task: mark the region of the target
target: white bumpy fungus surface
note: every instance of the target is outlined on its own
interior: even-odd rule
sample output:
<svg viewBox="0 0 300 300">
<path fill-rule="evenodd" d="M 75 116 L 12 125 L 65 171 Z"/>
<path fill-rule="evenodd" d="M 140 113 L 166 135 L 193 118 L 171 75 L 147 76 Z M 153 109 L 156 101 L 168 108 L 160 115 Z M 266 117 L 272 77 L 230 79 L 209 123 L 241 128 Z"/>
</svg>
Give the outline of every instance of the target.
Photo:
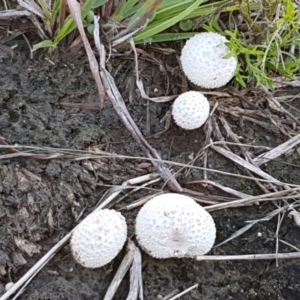
<svg viewBox="0 0 300 300">
<path fill-rule="evenodd" d="M 200 127 L 204 124 L 207 119 L 209 115 L 210 108 L 209 103 L 206 97 L 202 93 L 195 91 L 190 91 L 182 94 L 175 100 L 173 105 L 172 112 L 173 117 L 177 125 L 184 129 L 189 130 L 195 129 Z"/>
<path fill-rule="evenodd" d="M 192 257 L 206 254 L 212 247 L 214 243 L 216 235 L 216 230 L 214 222 L 210 214 L 204 208 L 199 205 L 192 199 L 184 195 L 168 193 L 157 196 L 145 204 L 137 215 L 136 224 L 136 237 L 139 244 L 148 254 L 156 258 L 185 257 Z"/>
<path fill-rule="evenodd" d="M 92 213 L 83 220 L 75 229 L 72 235 L 70 243 L 73 256 L 78 263 L 87 268 L 98 268 L 104 266 L 115 258 L 122 248 L 127 238 L 127 227 L 124 216 L 114 210 L 104 209 Z"/>
<path fill-rule="evenodd" d="M 227 39 L 222 35 L 215 33 L 206 32 L 197 34 L 188 40 L 182 50 L 181 58 L 181 62 L 183 70 L 189 80 L 200 87 L 209 89 L 218 88 L 227 84 L 233 78 L 237 65 L 237 58 L 235 57 L 223 58 L 231 51 L 226 45 Z"/>
</svg>

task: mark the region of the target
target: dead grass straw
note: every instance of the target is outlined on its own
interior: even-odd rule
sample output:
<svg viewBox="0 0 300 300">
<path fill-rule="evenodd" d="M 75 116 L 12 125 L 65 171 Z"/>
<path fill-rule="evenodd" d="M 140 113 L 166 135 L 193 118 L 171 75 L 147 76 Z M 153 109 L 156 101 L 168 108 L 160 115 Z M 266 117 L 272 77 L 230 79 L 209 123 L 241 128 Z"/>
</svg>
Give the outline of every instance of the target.
<svg viewBox="0 0 300 300">
<path fill-rule="evenodd" d="M 278 191 L 271 193 L 261 195 L 253 196 L 247 198 L 236 200 L 229 202 L 212 205 L 205 208 L 209 212 L 222 209 L 226 209 L 230 208 L 239 207 L 246 205 L 249 205 L 257 202 L 270 201 L 278 200 L 284 198 L 288 197 L 290 194 L 293 199 L 297 197 L 300 197 L 300 186 L 286 190 Z M 298 194 L 297 195 L 291 194 L 294 192 L 298 192 Z"/>
<path fill-rule="evenodd" d="M 188 288 L 182 292 L 171 298 L 169 298 L 169 300 L 173 300 L 178 299 L 182 296 L 188 293 L 193 290 L 198 288 L 199 284 L 196 284 L 192 286 L 189 288 Z"/>
<path fill-rule="evenodd" d="M 259 166 L 277 158 L 285 153 L 286 153 L 296 146 L 300 143 L 300 134 L 298 134 L 287 141 L 274 148 L 269 151 L 262 154 L 253 159 L 253 163 L 257 166 Z"/>
<path fill-rule="evenodd" d="M 47 160 L 54 159 L 68 159 L 76 161 L 82 161 L 92 159 L 119 159 L 142 160 L 151 162 L 154 161 L 158 163 L 161 162 L 171 166 L 176 167 L 206 171 L 226 176 L 234 177 L 254 181 L 258 181 L 262 183 L 270 183 L 270 180 L 262 179 L 258 177 L 247 176 L 240 174 L 233 173 L 222 171 L 215 169 L 206 168 L 198 166 L 171 161 L 145 157 L 141 156 L 130 156 L 126 155 L 114 154 L 108 152 L 102 151 L 90 151 L 71 149 L 58 148 L 46 147 L 32 146 L 18 145 L 9 145 L 5 142 L 4 138 L 0 137 L 0 142 L 5 143 L 4 145 L 0 145 L 0 149 L 10 150 L 15 153 L 0 155 L 0 159 L 8 159 L 18 157 L 25 157 L 35 159 Z M 298 187 L 298 185 L 277 181 L 277 185 L 281 186 Z M 211 142 L 210 146 L 219 143 L 217 142 Z M 21 149 L 26 149 L 25 151 Z"/>
<path fill-rule="evenodd" d="M 94 38 L 96 47 L 99 53 L 100 59 L 100 75 L 107 94 L 116 112 L 125 126 L 132 135 L 134 139 L 144 152 L 158 171 L 163 179 L 168 185 L 170 189 L 176 192 L 181 192 L 182 188 L 174 177 L 171 172 L 163 163 L 157 151 L 153 148 L 149 144 L 142 134 L 129 113 L 122 97 L 118 89 L 117 88 L 113 78 L 110 73 L 106 69 L 106 53 L 105 49 L 103 45 L 100 41 L 99 24 L 99 18 L 95 17 L 94 22 L 95 26 L 94 33 Z M 151 159 L 155 158 L 156 160 Z"/>
<path fill-rule="evenodd" d="M 209 255 L 199 256 L 195 257 L 195 260 L 200 261 L 223 261 L 244 260 L 261 260 L 292 259 L 299 259 L 300 257 L 300 252 L 290 252 L 292 253 L 288 253 L 260 254 L 256 254 L 236 255 Z"/>
<path fill-rule="evenodd" d="M 95 81 L 99 96 L 99 110 L 102 110 L 105 96 L 105 92 L 99 73 L 99 67 L 93 51 L 87 38 L 85 32 L 82 22 L 81 13 L 81 7 L 79 3 L 75 0 L 67 0 L 68 5 L 71 13 L 75 21 L 86 50 L 87 55 L 90 66 L 91 71 Z"/>
</svg>

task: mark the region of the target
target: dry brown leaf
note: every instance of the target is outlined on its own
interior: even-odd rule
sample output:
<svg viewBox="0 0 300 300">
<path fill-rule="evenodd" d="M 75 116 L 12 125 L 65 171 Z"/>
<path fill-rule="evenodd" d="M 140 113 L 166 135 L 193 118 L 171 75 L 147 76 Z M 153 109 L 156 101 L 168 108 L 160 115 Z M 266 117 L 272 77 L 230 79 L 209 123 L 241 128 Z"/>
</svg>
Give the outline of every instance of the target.
<svg viewBox="0 0 300 300">
<path fill-rule="evenodd" d="M 41 249 L 41 246 L 31 243 L 24 239 L 16 237 L 14 237 L 14 240 L 18 248 L 27 253 L 30 257 L 34 255 L 35 254 L 39 254 Z"/>
</svg>

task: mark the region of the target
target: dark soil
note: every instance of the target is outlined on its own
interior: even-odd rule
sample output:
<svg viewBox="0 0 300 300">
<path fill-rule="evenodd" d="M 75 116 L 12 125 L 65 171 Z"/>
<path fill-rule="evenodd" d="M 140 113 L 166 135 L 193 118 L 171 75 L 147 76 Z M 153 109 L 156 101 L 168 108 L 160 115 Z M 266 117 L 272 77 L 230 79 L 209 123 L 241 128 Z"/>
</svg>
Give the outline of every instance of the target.
<svg viewBox="0 0 300 300">
<path fill-rule="evenodd" d="M 102 160 L 103 167 L 92 172 L 85 162 L 64 159 L 42 160 L 26 158 L 1 158 L 0 167 L 0 295 L 4 293 L 4 287 L 7 282 L 15 282 L 50 249 L 76 225 L 78 216 L 90 213 L 109 186 L 121 184 L 125 180 L 155 171 L 152 166 L 141 169 L 141 160 Z M 15 144 L 45 147 L 53 147 L 83 150 L 93 145 L 108 152 L 141 157 L 145 155 L 136 144 L 117 116 L 108 99 L 102 112 L 61 107 L 61 103 L 98 103 L 98 97 L 89 68 L 84 56 L 71 62 L 62 60 L 63 55 L 46 59 L 43 53 L 35 53 L 33 61 L 29 59 L 29 54 L 26 42 L 20 39 L 11 43 L 19 45 L 13 59 L 3 57 L 0 70 L 0 134 L 10 146 Z M 272 261 L 239 261 L 197 262 L 187 259 L 156 260 L 143 253 L 143 278 L 145 299 L 159 299 L 160 295 L 164 296 L 176 289 L 183 290 L 199 282 L 199 288 L 180 298 L 187 299 L 300 299 L 300 260 L 279 260 L 279 267 Z M 140 97 L 136 90 L 132 60 L 112 59 L 111 71 L 133 118 L 151 145 L 160 152 L 162 158 L 187 164 L 191 155 L 195 155 L 204 145 L 205 135 L 202 129 L 191 131 L 180 130 L 173 122 L 165 131 L 166 122 L 159 122 L 169 110 L 171 103 L 148 103 Z M 70 253 L 69 246 L 65 246 L 42 270 L 18 299 L 36 300 L 57 299 L 102 299 L 109 284 L 123 256 L 124 251 L 108 266 L 95 270 L 85 269 L 75 263 Z M 245 234 L 222 246 L 212 250 L 210 254 L 220 255 L 262 253 L 275 253 L 276 217 L 268 222 L 260 222 Z M 212 214 L 217 226 L 217 244 L 245 225 L 245 221 L 261 218 L 273 210 L 274 206 L 265 204 L 257 206 L 217 211 Z M 228 122 L 233 125 L 237 134 L 244 137 L 243 142 L 275 146 L 286 140 L 280 135 L 274 135 L 247 121 L 242 129 L 238 122 L 228 117 Z M 159 71 L 159 67 L 149 62 L 143 62 L 140 69 L 146 89 L 151 96 L 164 95 L 167 87 L 165 74 Z M 267 164 L 264 169 L 278 179 L 288 183 L 300 184 L 299 169 L 278 161 Z M 209 173 L 209 179 L 249 194 L 261 193 L 253 183 L 243 180 Z M 299 229 L 290 218 L 285 218 L 279 233 L 280 238 L 300 249 Z M 233 164 L 214 152 L 209 152 L 208 164 L 210 168 L 243 174 L 242 170 L 236 168 Z M 174 68 L 168 94 L 181 93 L 179 71 L 174 56 L 162 58 L 170 68 Z M 181 172 L 177 181 L 203 179 L 203 171 L 193 170 L 188 174 Z M 114 299 L 126 299 L 130 279 L 126 277 Z M 132 234 L 137 210 L 124 213 Z M 145 191 L 134 195 L 117 205 L 120 207 L 151 192 Z M 208 187 L 198 186 L 194 189 L 209 194 L 227 195 Z M 294 250 L 281 243 L 278 252 L 290 252 Z M 294 107 L 300 107 L 300 99 L 296 97 L 293 102 Z M 147 109 L 150 114 L 150 133 L 147 127 Z M 296 157 L 291 156 L 286 159 L 291 163 L 297 163 Z M 198 159 L 194 165 L 202 166 L 202 160 Z M 3 155 L 13 152 L 2 150 Z M 296 94 L 300 91 L 290 91 Z"/>
</svg>

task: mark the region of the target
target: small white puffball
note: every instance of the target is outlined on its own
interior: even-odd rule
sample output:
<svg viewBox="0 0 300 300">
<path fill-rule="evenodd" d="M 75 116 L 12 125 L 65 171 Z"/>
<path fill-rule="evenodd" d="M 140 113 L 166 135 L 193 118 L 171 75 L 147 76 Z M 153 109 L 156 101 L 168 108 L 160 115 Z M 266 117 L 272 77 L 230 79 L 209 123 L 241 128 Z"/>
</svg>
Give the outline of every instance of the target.
<svg viewBox="0 0 300 300">
<path fill-rule="evenodd" d="M 167 193 L 158 196 L 147 202 L 138 213 L 136 220 L 136 237 L 139 244 L 148 254 L 156 258 L 185 257 L 192 257 L 206 254 L 212 247 L 214 243 L 216 235 L 216 228 L 212 217 L 208 212 L 191 198 L 180 194 Z"/>
<path fill-rule="evenodd" d="M 99 210 L 92 213 L 88 216 L 75 228 L 70 241 L 71 251 L 75 260 L 84 267 L 91 268 L 98 268 L 104 266 L 115 258 L 122 248 L 127 238 L 127 227 L 124 216 L 114 210 L 104 209 L 103 210 Z"/>
<path fill-rule="evenodd" d="M 184 129 L 189 130 L 195 129 L 200 127 L 204 124 L 207 119 L 209 115 L 210 108 L 209 103 L 206 97 L 202 93 L 195 91 L 190 91 L 182 94 L 174 101 L 172 110 L 172 114 L 175 121 L 177 125 Z"/>
<path fill-rule="evenodd" d="M 209 89 L 218 88 L 227 84 L 233 78 L 237 65 L 237 58 L 232 56 L 228 58 L 224 58 L 231 51 L 225 43 L 229 41 L 223 36 L 219 34 L 210 32 L 205 32 L 197 34 L 188 40 L 182 50 L 181 59 L 182 69 L 189 80 L 198 86 Z"/>
<path fill-rule="evenodd" d="M 13 287 L 15 283 L 13 282 L 8 282 L 5 286 L 5 290 L 7 291 L 11 289 Z"/>
</svg>

